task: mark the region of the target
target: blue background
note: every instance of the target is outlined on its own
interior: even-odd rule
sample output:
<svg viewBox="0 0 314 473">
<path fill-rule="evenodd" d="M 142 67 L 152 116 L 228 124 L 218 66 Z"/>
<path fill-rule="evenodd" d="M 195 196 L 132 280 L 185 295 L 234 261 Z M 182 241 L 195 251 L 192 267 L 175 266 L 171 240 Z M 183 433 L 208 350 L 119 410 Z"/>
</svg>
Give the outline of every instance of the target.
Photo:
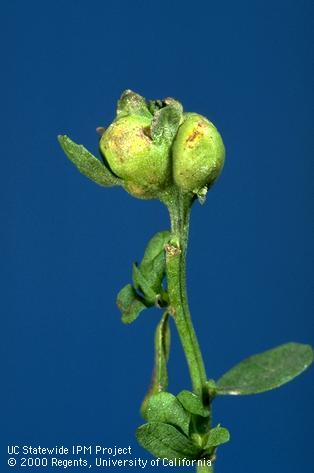
<svg viewBox="0 0 314 473">
<path fill-rule="evenodd" d="M 311 323 L 313 308 L 313 61 L 313 4 L 309 1 L 165 1 L 57 1 L 53 2 L 21 1 L 5 2 L 2 9 L 2 108 L 5 113 L 2 125 L 1 194 L 1 277 L 1 354 L 2 374 L 1 405 L 1 471 L 14 471 L 7 466 L 7 444 L 42 446 L 100 443 L 106 446 L 132 446 L 135 457 L 150 458 L 136 443 L 133 433 L 141 421 L 138 409 L 151 376 L 153 331 L 160 314 L 149 310 L 131 326 L 123 326 L 115 302 L 116 292 L 130 280 L 131 262 L 140 259 L 147 240 L 157 231 L 168 228 L 167 212 L 158 201 L 138 201 L 119 189 L 103 189 L 81 176 L 63 155 L 55 136 L 65 132 L 97 154 L 98 139 L 94 127 L 107 125 L 113 119 L 116 101 L 123 89 L 130 88 L 149 98 L 176 96 L 188 110 L 205 114 L 215 123 L 223 135 L 227 151 L 225 170 L 203 206 L 194 205 L 188 263 L 188 281 L 190 304 L 210 378 L 215 378 L 246 356 L 288 341 L 313 342 Z M 232 441 L 220 449 L 216 470 L 220 472 L 269 473 L 311 472 L 313 465 L 310 437 L 313 390 L 311 372 L 307 372 L 292 383 L 276 391 L 250 397 L 216 399 L 213 419 L 231 429 Z M 170 389 L 175 392 L 190 386 L 182 351 L 174 333 L 170 367 Z"/>
</svg>

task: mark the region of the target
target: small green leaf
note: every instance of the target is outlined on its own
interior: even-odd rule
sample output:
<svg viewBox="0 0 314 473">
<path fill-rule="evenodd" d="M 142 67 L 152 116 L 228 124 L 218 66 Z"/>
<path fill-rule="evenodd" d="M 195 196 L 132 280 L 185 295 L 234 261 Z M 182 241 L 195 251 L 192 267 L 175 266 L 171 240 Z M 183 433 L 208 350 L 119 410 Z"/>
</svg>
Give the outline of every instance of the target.
<svg viewBox="0 0 314 473">
<path fill-rule="evenodd" d="M 178 102 L 172 99 L 169 99 L 169 104 L 157 111 L 154 114 L 151 126 L 151 136 L 153 140 L 158 144 L 163 142 L 172 143 L 173 140 L 181 123 L 182 119 L 182 105 Z"/>
<path fill-rule="evenodd" d="M 211 429 L 206 443 L 205 449 L 218 446 L 229 441 L 230 439 L 230 434 L 228 430 L 219 425 L 216 427 Z"/>
<path fill-rule="evenodd" d="M 159 293 L 160 291 L 162 280 L 165 274 L 166 264 L 165 250 L 164 247 L 168 243 L 170 236 L 170 231 L 164 231 L 156 233 L 153 238 L 152 237 L 147 246 L 142 260 L 140 266 L 141 271 L 150 285 L 152 289 L 154 289 L 156 293 Z"/>
<path fill-rule="evenodd" d="M 169 233 L 167 230 L 156 234 L 150 241 L 145 251 L 141 266 L 133 265 L 133 280 L 134 288 L 129 284 L 119 292 L 117 301 L 118 305 L 123 314 L 122 320 L 126 323 L 132 323 L 143 309 L 154 305 L 167 306 L 167 294 L 162 286 L 162 282 L 165 272 L 165 253 L 164 246 L 166 241 L 168 241 Z M 142 294 L 138 294 L 136 290 L 140 290 Z"/>
<path fill-rule="evenodd" d="M 104 164 L 89 152 L 84 146 L 76 144 L 67 135 L 59 135 L 58 139 L 61 146 L 67 156 L 76 166 L 81 173 L 98 184 L 105 187 L 117 185 L 121 185 L 121 180 L 116 177 L 106 168 Z"/>
<path fill-rule="evenodd" d="M 153 115 L 159 110 L 163 107 L 163 103 L 161 99 L 160 101 L 159 99 L 157 100 L 148 100 L 148 108 L 152 115 Z"/>
<path fill-rule="evenodd" d="M 135 264 L 133 264 L 133 277 L 132 275 L 133 282 L 135 289 L 139 289 L 143 292 L 144 297 L 146 303 L 151 306 L 155 304 L 158 295 L 155 292 L 150 286 L 149 282 L 146 279 L 139 267 Z"/>
<path fill-rule="evenodd" d="M 278 347 L 250 357 L 241 362 L 221 377 L 217 383 L 217 393 L 233 395 L 261 393 L 278 387 L 290 381 L 301 373 L 313 363 L 313 348 L 309 345 L 294 343 L 288 343 Z"/>
<path fill-rule="evenodd" d="M 155 368 L 154 372 L 155 376 L 155 383 L 157 388 L 157 392 L 163 391 L 167 389 L 168 383 L 167 363 L 169 359 L 170 351 L 170 345 L 171 339 L 169 321 L 169 316 L 166 312 L 161 319 L 156 329 L 155 340 Z"/>
<path fill-rule="evenodd" d="M 180 402 L 184 408 L 186 410 L 192 414 L 197 415 L 204 417 L 208 417 L 210 413 L 208 409 L 204 407 L 202 402 L 200 398 L 195 394 L 189 391 L 185 390 L 182 390 L 177 396 L 177 398 Z"/>
<path fill-rule="evenodd" d="M 187 436 L 189 433 L 189 429 L 190 417 L 189 413 L 185 410 L 175 396 L 170 393 L 166 392 L 160 392 L 149 397 L 146 404 L 145 413 L 145 417 L 148 422 L 160 422 L 170 424 L 180 428 Z"/>
<path fill-rule="evenodd" d="M 169 358 L 170 348 L 170 329 L 168 321 L 169 317 L 168 313 L 164 313 L 156 329 L 155 336 L 155 354 L 154 367 L 151 385 L 149 390 L 144 399 L 141 408 L 141 413 L 144 418 L 146 418 L 145 413 L 148 400 L 152 395 L 166 390 L 168 385 L 168 376 L 167 363 Z"/>
<path fill-rule="evenodd" d="M 146 116 L 152 118 L 152 116 L 148 109 L 146 100 L 138 94 L 130 90 L 125 90 L 122 94 L 118 102 L 117 107 L 117 117 L 120 118 L 124 116 L 133 114 Z"/>
<path fill-rule="evenodd" d="M 136 293 L 133 287 L 129 284 L 123 288 L 119 291 L 117 298 L 117 304 L 119 308 L 122 313 L 122 321 L 127 324 L 129 324 L 136 320 L 142 310 L 146 308 L 145 304 L 144 304 Z"/>
<path fill-rule="evenodd" d="M 181 433 L 174 427 L 168 424 L 157 422 L 152 423 L 148 423 L 141 426 L 137 429 L 136 434 L 137 439 L 141 446 L 157 457 L 162 458 L 166 458 L 170 460 L 186 458 L 189 459 L 197 459 L 201 453 L 201 449 L 192 443 L 185 435 Z"/>
</svg>

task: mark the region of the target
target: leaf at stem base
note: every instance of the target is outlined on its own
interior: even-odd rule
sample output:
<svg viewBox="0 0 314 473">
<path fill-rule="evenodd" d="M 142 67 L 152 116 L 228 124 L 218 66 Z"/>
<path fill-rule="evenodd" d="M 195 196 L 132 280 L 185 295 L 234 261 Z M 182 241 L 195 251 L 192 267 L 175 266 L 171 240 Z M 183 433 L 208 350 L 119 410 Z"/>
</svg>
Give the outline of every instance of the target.
<svg viewBox="0 0 314 473">
<path fill-rule="evenodd" d="M 152 422 L 142 425 L 137 429 L 136 434 L 137 439 L 141 446 L 157 457 L 162 458 L 166 458 L 170 460 L 186 458 L 191 459 L 197 459 L 201 452 L 201 449 L 195 445 L 183 434 L 174 427 L 168 424 L 157 422 Z"/>
</svg>

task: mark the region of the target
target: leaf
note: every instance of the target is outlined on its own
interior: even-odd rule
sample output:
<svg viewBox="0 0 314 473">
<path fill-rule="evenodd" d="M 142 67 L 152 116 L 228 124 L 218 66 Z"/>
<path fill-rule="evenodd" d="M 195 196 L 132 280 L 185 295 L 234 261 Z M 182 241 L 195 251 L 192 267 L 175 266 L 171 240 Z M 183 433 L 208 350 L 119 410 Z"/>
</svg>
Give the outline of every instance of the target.
<svg viewBox="0 0 314 473">
<path fill-rule="evenodd" d="M 182 105 L 178 102 L 173 99 L 169 99 L 169 104 L 159 110 L 155 112 L 151 125 L 151 136 L 154 142 L 158 144 L 162 142 L 172 143 L 173 140 L 182 121 Z"/>
<path fill-rule="evenodd" d="M 205 449 L 218 446 L 229 441 L 230 439 L 230 434 L 228 430 L 219 425 L 216 427 L 211 429 L 206 443 Z"/>
<path fill-rule="evenodd" d="M 134 288 L 130 284 L 124 287 L 118 295 L 117 302 L 119 307 L 123 314 L 122 321 L 125 323 L 132 323 L 143 309 L 155 305 L 157 301 L 159 306 L 167 306 L 167 294 L 162 286 L 162 282 L 165 272 L 165 252 L 164 247 L 165 243 L 168 239 L 170 233 L 167 230 L 156 234 L 149 242 L 144 254 L 142 262 L 139 268 L 135 263 L 133 266 L 133 280 Z M 135 291 L 138 289 L 142 292 L 143 297 Z"/>
<path fill-rule="evenodd" d="M 169 359 L 170 351 L 170 345 L 171 339 L 169 323 L 169 316 L 166 312 L 161 319 L 156 329 L 155 338 L 155 357 L 154 382 L 157 388 L 157 392 L 163 391 L 167 389 L 168 384 L 168 380 L 167 363 Z"/>
<path fill-rule="evenodd" d="M 180 428 L 187 436 L 189 432 L 190 415 L 183 407 L 176 397 L 172 394 L 168 392 L 161 392 L 152 395 L 148 398 L 145 409 L 145 417 L 148 422 L 160 422 L 170 424 Z"/>
<path fill-rule="evenodd" d="M 119 291 L 117 298 L 117 304 L 119 308 L 122 313 L 122 321 L 127 324 L 131 323 L 139 316 L 140 312 L 146 308 L 146 305 L 142 302 L 132 286 L 129 284 L 123 288 Z"/>
<path fill-rule="evenodd" d="M 150 286 L 149 282 L 148 282 L 143 274 L 136 264 L 133 264 L 133 276 L 132 278 L 135 289 L 140 289 L 142 292 L 144 296 L 145 301 L 149 306 L 153 306 L 155 303 L 158 295 Z"/>
<path fill-rule="evenodd" d="M 155 354 L 154 367 L 151 385 L 142 403 L 141 409 L 141 413 L 144 418 L 146 418 L 145 412 L 148 400 L 152 395 L 166 390 L 168 386 L 168 375 L 167 364 L 170 352 L 170 329 L 168 320 L 170 316 L 165 312 L 156 328 L 155 337 Z"/>
<path fill-rule="evenodd" d="M 148 109 L 146 100 L 138 94 L 128 89 L 123 92 L 118 102 L 117 107 L 117 114 L 118 118 L 120 118 L 127 115 L 134 114 L 146 116 L 152 119 L 152 116 Z"/>
<path fill-rule="evenodd" d="M 106 168 L 104 164 L 89 152 L 83 145 L 79 145 L 74 142 L 66 135 L 59 135 L 58 139 L 61 146 L 67 156 L 76 166 L 81 173 L 98 184 L 107 187 L 121 184 L 121 180 L 117 178 Z"/>
<path fill-rule="evenodd" d="M 154 367 L 151 385 L 142 403 L 141 412 L 143 418 L 146 418 L 145 413 L 148 400 L 152 395 L 166 390 L 168 385 L 168 376 L 167 363 L 169 358 L 170 348 L 170 329 L 168 320 L 169 316 L 167 312 L 163 314 L 163 315 L 156 329 L 155 336 L 155 354 Z"/>
<path fill-rule="evenodd" d="M 250 357 L 241 362 L 234 367 L 220 378 L 217 383 L 217 393 L 233 395 L 261 393 L 278 387 L 288 382 L 297 376 L 310 366 L 313 361 L 313 348 L 309 345 L 294 343 L 288 343 L 278 347 Z"/>
<path fill-rule="evenodd" d="M 161 292 L 160 291 L 162 280 L 165 274 L 166 265 L 165 246 L 168 242 L 170 237 L 170 231 L 163 231 L 159 232 L 152 237 L 147 246 L 142 260 L 140 266 L 141 271 L 147 280 L 151 287 L 157 293 Z"/>
<path fill-rule="evenodd" d="M 148 108 L 152 115 L 153 115 L 159 110 L 163 107 L 163 103 L 161 99 L 160 101 L 159 99 L 157 100 L 148 100 Z"/>
<path fill-rule="evenodd" d="M 195 394 L 189 391 L 185 390 L 182 390 L 177 396 L 177 398 L 182 405 L 186 410 L 192 414 L 197 415 L 204 417 L 208 417 L 210 413 L 208 409 L 204 407 L 202 402 L 200 398 Z"/>
<path fill-rule="evenodd" d="M 141 426 L 137 429 L 136 434 L 137 439 L 141 446 L 157 457 L 162 458 L 166 458 L 170 460 L 186 458 L 191 459 L 197 459 L 201 453 L 201 449 L 192 443 L 185 435 L 181 433 L 174 427 L 168 424 L 157 422 L 152 423 L 148 423 Z"/>
</svg>

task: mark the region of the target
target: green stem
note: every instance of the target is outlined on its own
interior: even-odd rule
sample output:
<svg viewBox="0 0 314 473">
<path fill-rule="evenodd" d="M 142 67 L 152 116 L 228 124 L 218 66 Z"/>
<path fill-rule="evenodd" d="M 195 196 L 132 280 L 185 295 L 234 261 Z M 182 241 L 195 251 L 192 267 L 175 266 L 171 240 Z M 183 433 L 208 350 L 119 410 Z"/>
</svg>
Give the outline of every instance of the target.
<svg viewBox="0 0 314 473">
<path fill-rule="evenodd" d="M 203 466 L 197 466 L 196 472 L 199 473 L 213 473 L 214 469 L 213 471 L 213 466 L 209 466 L 205 465 Z"/>
<path fill-rule="evenodd" d="M 192 203 L 192 199 L 190 195 L 181 193 L 177 190 L 172 193 L 167 195 L 164 200 L 169 210 L 171 222 L 171 237 L 170 242 L 166 249 L 166 257 L 167 277 L 170 307 L 170 312 L 174 319 L 185 354 L 189 370 L 194 392 L 202 398 L 205 404 L 209 403 L 205 384 L 207 380 L 205 369 L 202 356 L 194 328 L 192 322 L 188 304 L 186 285 L 186 256 L 188 240 L 190 210 Z"/>
<path fill-rule="evenodd" d="M 202 400 L 205 406 L 210 407 L 210 402 L 209 393 L 206 385 L 207 378 L 204 364 L 197 337 L 193 326 L 189 309 L 186 286 L 186 259 L 189 231 L 189 220 L 191 207 L 194 199 L 188 194 L 184 194 L 173 188 L 169 193 L 165 194 L 162 199 L 167 206 L 170 214 L 171 226 L 171 236 L 169 244 L 166 247 L 166 268 L 169 299 L 169 313 L 173 316 L 183 348 L 187 362 L 191 379 L 193 390 Z M 213 473 L 213 466 L 203 465 L 205 466 L 197 466 L 197 473 Z"/>
</svg>

